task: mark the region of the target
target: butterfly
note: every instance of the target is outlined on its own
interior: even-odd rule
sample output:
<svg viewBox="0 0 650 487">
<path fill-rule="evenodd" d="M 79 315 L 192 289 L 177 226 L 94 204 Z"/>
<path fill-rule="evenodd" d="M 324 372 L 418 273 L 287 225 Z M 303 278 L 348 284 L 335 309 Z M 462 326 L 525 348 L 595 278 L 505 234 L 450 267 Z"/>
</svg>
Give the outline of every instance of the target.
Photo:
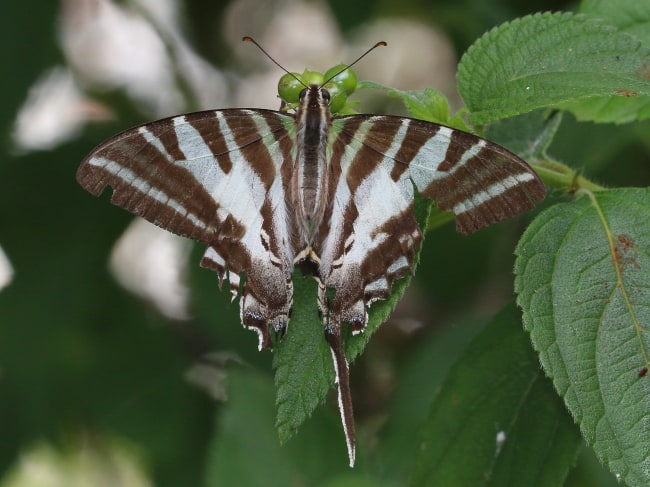
<svg viewBox="0 0 650 487">
<path fill-rule="evenodd" d="M 247 109 L 208 110 L 171 117 L 132 128 L 103 142 L 86 157 L 76 173 L 79 184 L 95 196 L 101 194 L 108 185 L 113 189 L 111 202 L 173 233 L 195 240 L 207 246 L 199 265 L 217 272 L 220 287 L 227 278 L 233 298 L 239 298 L 241 324 L 258 333 L 260 349 L 269 348 L 288 331 L 293 301 L 293 270 L 297 266 L 311 273 L 318 283 L 316 304 L 335 367 L 338 399 L 351 467 L 355 460 L 355 432 L 348 368 L 342 336 L 343 326 L 349 326 L 353 334 L 362 333 L 368 322 L 368 309 L 373 302 L 389 298 L 393 283 L 411 273 L 423 236 L 414 214 L 415 196 L 435 201 L 439 209 L 455 213 L 457 230 L 464 235 L 532 209 L 545 195 L 545 186 L 525 161 L 506 149 L 479 137 L 441 125 L 406 117 L 362 114 L 336 115 L 331 109 L 353 90 L 349 66 L 309 79 L 288 72 L 289 91 L 298 90 L 293 100 L 283 102 L 283 110 Z M 288 87 L 286 75 L 279 86 Z"/>
</svg>

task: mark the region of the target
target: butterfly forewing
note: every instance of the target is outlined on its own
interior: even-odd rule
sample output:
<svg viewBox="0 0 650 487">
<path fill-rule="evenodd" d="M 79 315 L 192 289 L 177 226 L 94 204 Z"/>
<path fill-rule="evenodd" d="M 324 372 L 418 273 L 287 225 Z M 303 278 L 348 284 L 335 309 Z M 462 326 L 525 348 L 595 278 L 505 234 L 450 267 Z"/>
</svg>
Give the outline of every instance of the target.
<svg viewBox="0 0 650 487">
<path fill-rule="evenodd" d="M 407 194 L 411 180 L 423 197 L 434 199 L 441 210 L 455 212 L 458 232 L 467 234 L 532 209 L 536 203 L 544 198 L 546 188 L 524 160 L 502 147 L 476 136 L 433 123 L 408 118 L 388 116 L 376 116 L 369 119 L 354 136 L 369 148 L 387 154 L 389 161 L 384 158 L 384 166 L 391 171 L 391 176 Z M 355 133 L 354 128 L 348 129 L 357 125 L 359 116 L 350 116 L 338 120 L 344 123 L 344 132 Z M 386 151 L 390 134 L 394 134 L 393 143 L 399 142 L 397 151 Z"/>
</svg>

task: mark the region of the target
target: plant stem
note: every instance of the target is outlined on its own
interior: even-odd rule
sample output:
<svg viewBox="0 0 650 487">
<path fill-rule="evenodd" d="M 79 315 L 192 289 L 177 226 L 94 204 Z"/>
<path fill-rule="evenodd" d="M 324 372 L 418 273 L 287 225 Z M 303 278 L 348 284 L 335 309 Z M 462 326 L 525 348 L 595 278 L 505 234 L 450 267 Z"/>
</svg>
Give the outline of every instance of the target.
<svg viewBox="0 0 650 487">
<path fill-rule="evenodd" d="M 544 182 L 548 187 L 557 188 L 572 193 L 580 189 L 587 189 L 591 191 L 600 191 L 606 189 L 584 177 L 578 172 L 564 164 L 554 160 L 548 159 L 531 163 L 531 165 Z"/>
</svg>

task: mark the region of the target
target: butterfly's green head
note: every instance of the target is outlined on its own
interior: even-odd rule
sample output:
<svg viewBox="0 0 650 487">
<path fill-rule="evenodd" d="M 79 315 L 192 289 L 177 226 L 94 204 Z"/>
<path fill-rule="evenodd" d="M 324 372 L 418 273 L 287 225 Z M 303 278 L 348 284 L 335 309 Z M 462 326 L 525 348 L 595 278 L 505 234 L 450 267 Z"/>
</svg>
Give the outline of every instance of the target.
<svg viewBox="0 0 650 487">
<path fill-rule="evenodd" d="M 347 97 L 357 89 L 357 74 L 350 68 L 377 47 L 388 45 L 383 41 L 378 42 L 349 64 L 340 64 L 328 69 L 324 75 L 318 72 L 306 70 L 301 74 L 288 71 L 263 49 L 252 37 L 244 36 L 242 41 L 254 43 L 269 59 L 286 73 L 280 79 L 278 85 L 278 94 L 282 101 L 282 110 L 289 110 L 294 109 L 300 104 L 300 93 L 306 88 L 315 88 L 328 89 L 330 101 L 329 107 L 331 113 L 349 114 L 355 113 L 352 107 L 357 103 L 347 102 Z"/>
<path fill-rule="evenodd" d="M 305 70 L 302 74 L 296 73 L 287 73 L 280 78 L 278 85 L 278 93 L 284 104 L 284 109 L 291 109 L 296 107 L 299 103 L 300 92 L 306 87 L 310 87 L 315 86 L 321 88 L 326 88 L 330 94 L 330 111 L 333 113 L 344 112 L 350 112 L 352 104 L 347 102 L 347 97 L 355 91 L 357 83 L 357 77 L 355 72 L 346 65 L 341 64 L 331 68 L 324 74 L 315 71 Z"/>
</svg>

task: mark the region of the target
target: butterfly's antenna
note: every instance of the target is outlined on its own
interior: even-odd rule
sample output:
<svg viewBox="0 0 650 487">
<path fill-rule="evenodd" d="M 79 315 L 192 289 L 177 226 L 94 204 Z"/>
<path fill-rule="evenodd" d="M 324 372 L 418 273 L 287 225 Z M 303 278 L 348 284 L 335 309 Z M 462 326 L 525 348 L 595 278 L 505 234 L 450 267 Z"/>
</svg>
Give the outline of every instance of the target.
<svg viewBox="0 0 650 487">
<path fill-rule="evenodd" d="M 375 49 L 383 46 L 387 46 L 387 43 L 384 41 L 380 41 L 367 50 L 351 63 L 347 65 L 332 76 L 327 79 L 321 86 L 325 86 L 329 82 L 343 72 L 349 69 L 353 66 L 368 54 Z"/>
<path fill-rule="evenodd" d="M 302 85 L 306 88 L 308 88 L 308 86 L 294 74 L 290 72 L 280 64 L 263 48 L 261 46 L 256 40 L 248 36 L 242 37 L 242 41 L 249 42 L 253 43 L 257 48 L 261 50 L 261 52 L 277 66 L 286 73 L 293 77 L 295 79 Z"/>
</svg>

